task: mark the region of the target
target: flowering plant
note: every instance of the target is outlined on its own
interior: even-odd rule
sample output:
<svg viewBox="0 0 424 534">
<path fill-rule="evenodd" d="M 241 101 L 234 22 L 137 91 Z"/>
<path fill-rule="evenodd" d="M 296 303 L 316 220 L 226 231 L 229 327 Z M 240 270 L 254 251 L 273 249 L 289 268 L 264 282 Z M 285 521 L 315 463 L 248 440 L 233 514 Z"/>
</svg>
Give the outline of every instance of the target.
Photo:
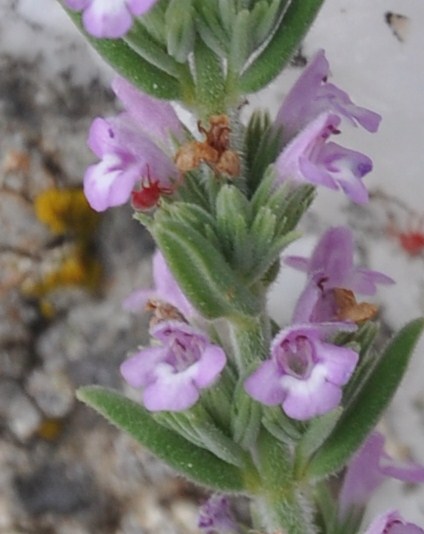
<svg viewBox="0 0 424 534">
<path fill-rule="evenodd" d="M 135 438 L 182 475 L 216 493 L 201 509 L 198 527 L 205 533 L 247 532 L 252 527 L 261 532 L 353 534 L 359 531 L 369 494 L 388 476 L 417 483 L 424 481 L 424 468 L 413 464 L 397 467 L 383 451 L 384 438 L 373 430 L 400 383 L 424 324 L 422 318 L 407 324 L 382 351 L 375 349 L 377 306 L 356 300 L 358 295 L 374 295 L 378 286 L 393 283 L 387 275 L 355 265 L 353 234 L 345 227 L 331 227 L 321 237 L 310 258 L 284 255 L 284 248 L 299 236 L 296 228 L 320 186 L 344 193 L 353 203 L 364 204 L 369 200 L 364 178 L 373 168 L 369 157 L 332 141 L 343 125 L 360 126 L 372 134 L 379 129 L 380 115 L 354 104 L 346 92 L 329 82 L 329 65 L 323 50 L 317 52 L 283 102 L 273 121 L 265 110 L 255 111 L 245 125 L 240 115 L 245 97 L 268 85 L 288 63 L 324 0 L 157 0 L 61 0 L 66 9 L 101 54 L 120 74 L 111 85 L 124 110 L 116 117 L 94 119 L 87 142 L 98 161 L 87 169 L 84 179 L 85 196 L 96 212 L 131 202 L 135 217 L 150 231 L 158 247 L 153 260 L 155 288 L 135 291 L 123 304 L 129 310 L 152 310 L 151 345 L 140 349 L 120 366 L 123 379 L 138 392 L 138 403 L 114 391 L 94 386 L 80 389 L 77 396 Z M 306 284 L 293 311 L 291 325 L 275 324 L 267 310 L 267 295 L 282 263 L 306 273 Z M 368 526 L 367 534 L 424 532 L 391 509 Z M 251 517 L 240 519 L 230 510 L 230 496 L 247 495 L 251 504 Z M 170 101 L 179 102 L 197 121 L 197 131 L 181 121 Z"/>
</svg>

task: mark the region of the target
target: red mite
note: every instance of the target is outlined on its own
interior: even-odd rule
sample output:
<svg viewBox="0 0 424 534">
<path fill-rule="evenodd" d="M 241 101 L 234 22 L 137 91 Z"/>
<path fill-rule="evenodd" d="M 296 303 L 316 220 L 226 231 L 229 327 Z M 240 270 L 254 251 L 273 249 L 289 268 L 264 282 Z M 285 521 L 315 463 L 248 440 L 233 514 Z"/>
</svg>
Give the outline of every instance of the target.
<svg viewBox="0 0 424 534">
<path fill-rule="evenodd" d="M 401 232 L 396 235 L 402 248 L 408 253 L 413 256 L 419 255 L 424 249 L 424 233 L 416 231 L 412 231 L 408 232 Z"/>
<path fill-rule="evenodd" d="M 166 187 L 161 185 L 158 180 L 152 180 L 149 172 L 147 172 L 147 176 L 141 180 L 141 189 L 132 192 L 131 197 L 132 205 L 134 209 L 142 211 L 149 210 L 158 205 L 161 195 L 169 195 L 173 193 L 173 189 L 170 187 Z"/>
<path fill-rule="evenodd" d="M 420 254 L 424 251 L 424 232 L 417 230 L 400 231 L 396 229 L 392 223 L 389 228 L 389 233 L 393 236 L 398 239 L 400 245 L 405 252 L 412 256 L 416 256 Z"/>
</svg>

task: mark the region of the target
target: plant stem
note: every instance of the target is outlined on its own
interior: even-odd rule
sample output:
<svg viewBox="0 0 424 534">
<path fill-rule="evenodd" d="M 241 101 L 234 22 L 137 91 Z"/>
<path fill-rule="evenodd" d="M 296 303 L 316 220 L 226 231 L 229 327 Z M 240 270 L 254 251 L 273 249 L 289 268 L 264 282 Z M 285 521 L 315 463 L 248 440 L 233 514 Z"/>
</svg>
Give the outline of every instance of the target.
<svg viewBox="0 0 424 534">
<path fill-rule="evenodd" d="M 276 440 L 273 436 L 263 429 L 258 440 L 257 454 L 262 484 L 259 498 L 255 502 L 268 533 L 283 532 L 289 534 L 313 534 L 317 531 L 312 520 L 312 509 L 304 496 L 300 492 L 293 478 L 293 458 L 289 447 Z"/>
</svg>

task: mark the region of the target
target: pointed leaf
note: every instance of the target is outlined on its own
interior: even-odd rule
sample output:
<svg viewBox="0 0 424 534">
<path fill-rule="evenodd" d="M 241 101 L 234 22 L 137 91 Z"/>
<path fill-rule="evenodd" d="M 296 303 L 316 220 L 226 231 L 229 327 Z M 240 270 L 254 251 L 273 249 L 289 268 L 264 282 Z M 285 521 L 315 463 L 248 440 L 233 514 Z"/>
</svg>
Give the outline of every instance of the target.
<svg viewBox="0 0 424 534">
<path fill-rule="evenodd" d="M 199 38 L 197 39 L 194 52 L 197 104 L 204 112 L 206 118 L 213 114 L 221 113 L 225 111 L 225 91 L 221 58 Z"/>
<path fill-rule="evenodd" d="M 262 406 L 246 394 L 243 387 L 244 380 L 241 378 L 235 389 L 231 414 L 231 421 L 234 440 L 247 450 L 251 448 L 255 444 L 260 427 L 262 410 Z"/>
<path fill-rule="evenodd" d="M 166 259 L 167 263 L 176 279 L 187 297 L 203 316 L 210 319 L 241 314 L 254 315 L 259 312 L 259 303 L 249 290 L 242 283 L 226 262 L 220 252 L 202 235 L 194 230 L 189 226 L 173 220 L 162 220 L 151 227 L 151 231 Z"/>
<path fill-rule="evenodd" d="M 334 428 L 344 409 L 340 406 L 333 410 L 312 420 L 309 425 L 308 428 L 301 438 L 296 448 L 296 458 L 295 469 L 300 472 L 309 458 L 324 442 Z"/>
<path fill-rule="evenodd" d="M 255 26 L 256 43 L 261 44 L 272 34 L 275 27 L 279 21 L 281 14 L 284 10 L 289 0 L 273 0 L 267 8 L 265 15 L 261 18 Z"/>
<path fill-rule="evenodd" d="M 231 30 L 233 26 L 236 15 L 236 11 L 235 0 L 218 0 L 218 4 L 221 22 L 223 26 L 229 35 L 231 34 Z"/>
<path fill-rule="evenodd" d="M 222 24 L 218 5 L 216 0 L 196 0 L 195 6 L 198 14 L 196 21 L 197 30 L 203 40 L 207 45 L 212 50 L 218 55 L 222 57 L 226 56 L 229 39 L 225 28 Z"/>
<path fill-rule="evenodd" d="M 90 43 L 105 60 L 120 74 L 140 89 L 148 94 L 160 99 L 173 100 L 181 99 L 181 88 L 178 80 L 172 76 L 161 70 L 136 53 L 123 39 L 97 39 L 92 37 L 85 32 L 82 26 L 80 14 L 66 9 L 67 13 L 85 36 Z"/>
<path fill-rule="evenodd" d="M 180 63 L 185 63 L 191 51 L 192 52 L 195 39 L 194 16 L 194 10 L 192 4 L 192 0 L 185 0 L 184 7 L 182 10 L 180 0 L 170 0 L 165 15 L 166 27 L 167 45 L 168 53 Z"/>
<path fill-rule="evenodd" d="M 359 447 L 379 420 L 394 394 L 405 372 L 412 355 L 415 346 L 424 328 L 424 319 L 420 318 L 409 323 L 398 333 L 390 343 L 368 377 L 356 399 L 351 403 L 342 416 L 327 440 L 312 459 L 306 471 L 308 477 L 321 478 L 338 471 L 343 467 L 351 456 Z"/>
<path fill-rule="evenodd" d="M 272 81 L 282 70 L 300 44 L 306 32 L 309 28 L 316 16 L 324 0 L 292 0 L 279 25 L 274 34 L 261 53 L 254 60 L 242 75 L 239 82 L 239 90 L 245 93 L 250 93 L 255 92 L 262 88 Z"/>
<path fill-rule="evenodd" d="M 251 20 L 249 11 L 245 10 L 241 10 L 237 15 L 232 29 L 231 42 L 228 60 L 228 68 L 233 72 L 239 72 L 243 66 L 250 52 L 251 38 Z"/>
<path fill-rule="evenodd" d="M 154 39 L 139 21 L 135 20 L 132 28 L 125 37 L 125 40 L 133 50 L 147 61 L 161 70 L 178 79 L 178 75 L 180 66 L 167 52 L 166 48 L 160 43 L 154 40 Z"/>
<path fill-rule="evenodd" d="M 244 451 L 218 427 L 200 403 L 198 403 L 189 410 L 182 412 L 161 412 L 155 415 L 155 419 L 172 429 L 176 428 L 175 424 L 185 432 L 182 435 L 195 444 L 207 449 L 220 459 L 228 463 L 241 468 L 245 462 Z"/>
<path fill-rule="evenodd" d="M 239 469 L 221 460 L 206 450 L 195 446 L 176 433 L 158 424 L 152 417 L 150 413 L 137 403 L 126 398 L 117 392 L 97 386 L 89 386 L 78 389 L 77 395 L 79 399 L 93 408 L 120 429 L 127 432 L 154 454 L 180 473 L 194 482 L 219 491 L 232 492 L 238 492 L 243 490 L 242 474 Z"/>
</svg>

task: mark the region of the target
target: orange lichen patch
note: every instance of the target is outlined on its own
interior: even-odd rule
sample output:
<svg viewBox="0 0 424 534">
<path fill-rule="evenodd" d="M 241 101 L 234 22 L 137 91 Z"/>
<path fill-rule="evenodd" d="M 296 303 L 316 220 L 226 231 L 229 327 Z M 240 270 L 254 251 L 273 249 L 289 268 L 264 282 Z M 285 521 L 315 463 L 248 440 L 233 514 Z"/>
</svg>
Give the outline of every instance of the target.
<svg viewBox="0 0 424 534">
<path fill-rule="evenodd" d="M 34 208 L 37 219 L 47 225 L 53 234 L 63 234 L 76 235 L 81 238 L 91 235 L 97 227 L 99 220 L 99 215 L 91 209 L 81 189 L 76 189 L 72 188 L 64 189 L 50 188 L 37 195 L 34 202 Z"/>
<path fill-rule="evenodd" d="M 29 173 L 30 165 L 30 157 L 28 153 L 24 151 L 16 150 L 10 150 L 6 155 L 3 161 L 2 169 L 5 174 L 14 173 L 18 172 L 26 175 Z"/>
<path fill-rule="evenodd" d="M 357 323 L 369 320 L 375 317 L 378 311 L 377 306 L 366 302 L 357 303 L 356 299 L 353 292 L 349 290 L 341 288 L 336 288 L 332 290 L 335 299 L 337 311 L 337 319 L 342 320 L 348 320 Z"/>
<path fill-rule="evenodd" d="M 221 174 L 225 174 L 233 178 L 240 174 L 240 159 L 237 153 L 230 149 L 230 133 L 229 120 L 227 116 L 223 114 L 211 116 L 209 120 L 210 127 L 208 131 L 198 122 L 198 128 L 201 133 L 205 135 L 206 139 L 202 142 L 198 141 L 192 141 L 182 146 L 177 152 L 175 158 L 175 162 L 178 169 L 184 173 L 197 168 L 201 163 L 205 163 L 211 166 L 214 171 Z"/>
<path fill-rule="evenodd" d="M 30 250 L 25 250 L 23 246 L 17 247 L 12 244 L 4 248 L 8 253 L 8 269 L 0 282 L 0 291 L 18 287 L 23 296 L 36 301 L 41 315 L 47 319 L 53 319 L 56 313 L 54 298 L 59 290 L 71 288 L 94 292 L 99 290 L 102 280 L 102 269 L 93 249 L 93 238 L 101 217 L 91 209 L 84 196 L 82 189 L 72 188 L 63 189 L 49 188 L 38 194 L 33 202 L 36 219 L 47 226 L 57 239 L 45 237 Z M 16 266 L 15 274 L 12 268 L 14 264 Z M 33 226 L 41 228 L 38 223 Z M 34 212 L 31 219 L 34 220 Z"/>
<path fill-rule="evenodd" d="M 55 441 L 59 436 L 63 429 L 63 420 L 55 418 L 45 418 L 41 423 L 37 431 L 37 436 L 42 439 L 48 441 Z"/>
<path fill-rule="evenodd" d="M 84 247 L 75 245 L 67 249 L 63 257 L 58 261 L 52 261 L 50 265 L 44 266 L 43 273 L 38 276 L 27 278 L 22 285 L 22 291 L 24 295 L 31 298 L 42 299 L 55 290 L 68 287 L 80 287 L 92 291 L 96 291 L 99 287 L 102 275 L 102 271 L 100 263 L 94 258 L 88 254 Z M 46 309 L 46 316 L 50 315 L 49 309 Z"/>
</svg>

